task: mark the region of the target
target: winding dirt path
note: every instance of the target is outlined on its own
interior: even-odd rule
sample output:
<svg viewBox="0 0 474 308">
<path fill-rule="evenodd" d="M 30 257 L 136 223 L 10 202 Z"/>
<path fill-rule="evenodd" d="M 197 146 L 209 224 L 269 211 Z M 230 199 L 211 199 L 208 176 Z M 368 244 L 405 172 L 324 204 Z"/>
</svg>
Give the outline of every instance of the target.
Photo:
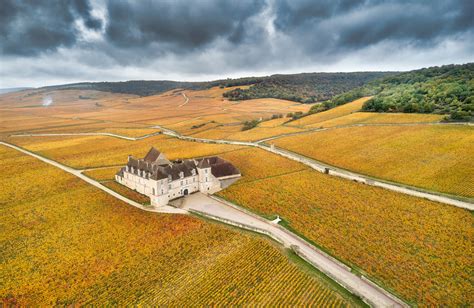
<svg viewBox="0 0 474 308">
<path fill-rule="evenodd" d="M 184 99 L 184 103 L 181 104 L 177 107 L 179 108 L 187 104 L 188 102 L 189 104 L 189 99 L 183 91 L 182 93 L 181 93 Z"/>
</svg>

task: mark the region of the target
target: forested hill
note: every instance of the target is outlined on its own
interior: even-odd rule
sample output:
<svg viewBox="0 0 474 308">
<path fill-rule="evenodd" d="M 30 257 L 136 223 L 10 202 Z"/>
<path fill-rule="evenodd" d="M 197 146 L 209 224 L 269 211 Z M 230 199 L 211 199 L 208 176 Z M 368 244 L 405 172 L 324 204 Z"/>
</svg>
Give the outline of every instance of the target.
<svg viewBox="0 0 474 308">
<path fill-rule="evenodd" d="M 439 67 L 433 67 L 416 70 L 382 78 L 371 82 L 364 86 L 335 97 L 331 100 L 325 103 L 325 109 L 340 105 L 363 96 L 375 96 L 364 104 L 363 111 L 386 112 L 427 113 L 448 114 L 447 120 L 473 121 L 474 115 L 474 62 L 462 65 L 447 65 Z"/>
<path fill-rule="evenodd" d="M 148 96 L 161 93 L 178 88 L 187 89 L 202 89 L 208 87 L 208 82 L 182 82 L 163 80 L 156 81 L 140 80 L 132 80 L 134 81 L 114 82 L 92 82 L 69 84 L 41 88 L 50 90 L 63 89 L 93 90 L 116 93 L 131 94 L 141 96 Z"/>
<path fill-rule="evenodd" d="M 276 75 L 264 77 L 249 77 L 234 79 L 225 79 L 206 82 L 183 82 L 163 80 L 155 81 L 140 80 L 119 82 L 93 82 L 70 84 L 42 88 L 46 89 L 82 89 L 104 91 L 116 93 L 123 93 L 144 96 L 154 95 L 177 88 L 198 90 L 216 86 L 225 87 L 251 85 L 251 87 L 247 90 L 238 89 L 234 91 L 226 92 L 225 96 L 232 100 L 239 100 L 255 98 L 278 98 L 291 100 L 306 103 L 330 99 L 335 95 L 348 91 L 356 87 L 360 87 L 369 81 L 379 77 L 385 76 L 391 73 L 377 72 L 359 72 L 355 73 L 307 73 L 288 75 Z"/>
<path fill-rule="evenodd" d="M 274 75 L 266 77 L 252 79 L 248 78 L 227 81 L 227 85 L 241 85 L 247 83 L 253 85 L 247 89 L 242 89 L 238 88 L 224 93 L 224 96 L 231 100 L 242 100 L 260 98 L 274 98 L 285 99 L 305 103 L 311 103 L 328 100 L 334 96 L 351 90 L 361 86 L 372 80 L 385 76 L 396 74 L 392 72 L 356 72 L 352 73 L 308 73 L 285 75 Z"/>
</svg>

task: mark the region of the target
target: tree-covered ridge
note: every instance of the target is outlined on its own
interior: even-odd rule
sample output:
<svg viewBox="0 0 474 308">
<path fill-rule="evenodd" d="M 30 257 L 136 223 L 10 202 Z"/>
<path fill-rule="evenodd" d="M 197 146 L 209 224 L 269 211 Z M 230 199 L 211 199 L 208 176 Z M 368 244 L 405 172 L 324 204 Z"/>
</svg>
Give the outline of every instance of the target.
<svg viewBox="0 0 474 308">
<path fill-rule="evenodd" d="M 182 82 L 163 80 L 154 81 L 152 80 L 131 80 L 133 81 L 113 82 L 93 82 L 70 84 L 56 86 L 44 87 L 43 89 L 51 90 L 64 89 L 91 90 L 101 91 L 114 93 L 131 94 L 141 96 L 147 96 L 154 95 L 178 88 L 185 89 L 190 89 L 197 90 L 207 88 L 210 83 L 204 82 Z"/>
<path fill-rule="evenodd" d="M 364 86 L 335 97 L 324 104 L 326 109 L 349 102 L 360 97 L 373 95 L 373 98 L 366 102 L 363 107 L 363 111 L 388 112 L 425 113 L 446 114 L 448 120 L 472 121 L 474 116 L 474 63 L 460 65 L 450 65 L 426 68 L 385 77 L 371 82 Z"/>
<path fill-rule="evenodd" d="M 273 75 L 268 77 L 254 78 L 245 78 L 241 81 L 253 81 L 254 84 L 248 89 L 242 89 L 238 88 L 224 93 L 224 96 L 231 100 L 242 100 L 260 98 L 274 98 L 290 100 L 305 103 L 313 103 L 330 99 L 334 96 L 351 90 L 361 86 L 374 79 L 393 74 L 386 72 L 355 72 L 353 73 L 309 73 L 286 75 Z M 229 82 L 230 85 L 241 85 L 241 84 Z"/>
<path fill-rule="evenodd" d="M 241 100 L 257 98 L 277 98 L 290 100 L 299 102 L 308 103 L 330 99 L 335 95 L 348 91 L 356 87 L 360 87 L 369 81 L 387 74 L 383 72 L 361 72 L 359 73 L 307 73 L 288 75 L 277 75 L 262 77 L 247 77 L 232 79 L 224 79 L 205 82 L 184 82 L 165 80 L 137 80 L 118 82 L 93 82 L 70 84 L 47 87 L 43 89 L 79 89 L 103 91 L 115 93 L 133 94 L 140 96 L 147 96 L 154 95 L 178 88 L 183 89 L 198 90 L 205 89 L 217 86 L 222 87 L 230 87 L 252 85 L 248 90 L 238 89 L 227 92 L 223 95 L 231 100 Z"/>
</svg>

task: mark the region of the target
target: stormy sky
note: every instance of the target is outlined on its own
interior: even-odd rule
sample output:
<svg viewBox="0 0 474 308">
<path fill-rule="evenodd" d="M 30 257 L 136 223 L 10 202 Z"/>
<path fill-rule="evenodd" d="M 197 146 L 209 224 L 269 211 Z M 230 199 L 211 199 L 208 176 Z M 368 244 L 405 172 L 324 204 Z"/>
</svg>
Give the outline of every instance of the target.
<svg viewBox="0 0 474 308">
<path fill-rule="evenodd" d="M 38 86 L 85 81 L 111 81 L 140 79 L 205 80 L 232 77 L 304 72 L 329 71 L 406 70 L 444 64 L 474 62 L 474 0 L 367 0 L 363 1 L 353 0 L 201 0 L 193 1 L 171 0 L 143 0 L 139 1 L 99 0 L 0 0 L 0 88 L 27 86 Z"/>
</svg>

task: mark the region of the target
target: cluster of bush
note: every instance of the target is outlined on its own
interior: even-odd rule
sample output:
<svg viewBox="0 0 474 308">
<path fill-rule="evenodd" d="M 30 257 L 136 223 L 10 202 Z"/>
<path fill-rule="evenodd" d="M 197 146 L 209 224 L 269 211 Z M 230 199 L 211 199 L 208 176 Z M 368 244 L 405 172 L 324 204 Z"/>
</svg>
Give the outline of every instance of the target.
<svg viewBox="0 0 474 308">
<path fill-rule="evenodd" d="M 242 131 L 248 130 L 256 127 L 259 123 L 275 119 L 283 118 L 285 116 L 282 114 L 273 114 L 270 118 L 258 120 L 254 120 L 246 121 L 243 123 Z M 294 113 L 290 113 L 286 116 L 288 117 L 292 117 Z"/>
</svg>

